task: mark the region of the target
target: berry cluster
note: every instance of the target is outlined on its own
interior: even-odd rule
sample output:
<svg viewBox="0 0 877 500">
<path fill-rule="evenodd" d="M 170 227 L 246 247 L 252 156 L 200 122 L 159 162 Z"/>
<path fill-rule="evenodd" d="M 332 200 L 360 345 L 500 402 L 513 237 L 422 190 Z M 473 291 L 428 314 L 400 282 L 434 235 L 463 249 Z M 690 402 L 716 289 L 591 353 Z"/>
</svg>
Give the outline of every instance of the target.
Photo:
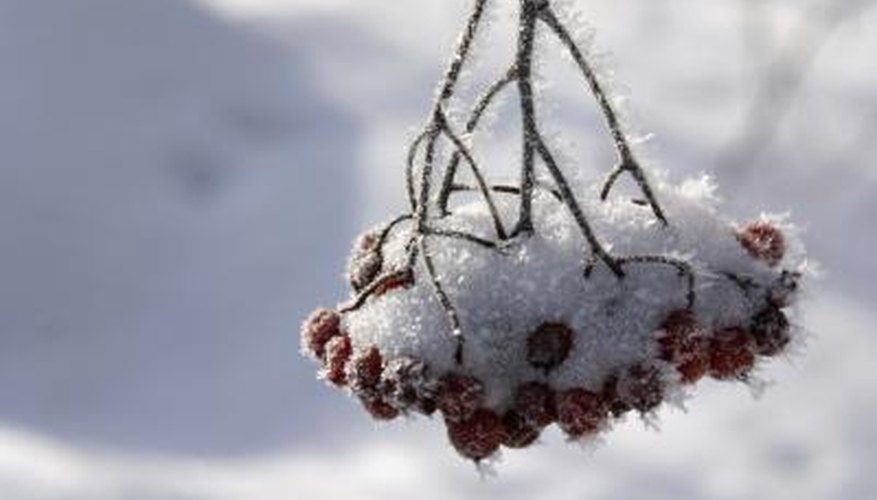
<svg viewBox="0 0 877 500">
<path fill-rule="evenodd" d="M 320 376 L 335 387 L 347 387 L 361 402 L 366 411 L 376 420 L 391 420 L 403 414 L 419 413 L 430 416 L 438 412 L 445 423 L 449 441 L 462 456 L 477 461 L 490 457 L 501 447 L 524 448 L 535 442 L 545 428 L 555 423 L 571 439 L 589 438 L 608 428 L 612 420 L 633 411 L 645 414 L 655 411 L 674 387 L 689 386 L 707 376 L 720 380 L 746 380 L 760 359 L 781 354 L 792 340 L 791 326 L 783 310 L 790 302 L 796 288 L 795 276 L 784 271 L 774 286 L 763 295 L 754 315 L 744 324 L 714 327 L 699 319 L 695 309 L 674 309 L 665 315 L 663 321 L 648 332 L 654 355 L 616 368 L 596 386 L 563 386 L 550 375 L 569 360 L 578 335 L 564 322 L 545 322 L 521 340 L 527 363 L 539 375 L 516 385 L 502 404 L 487 405 L 485 383 L 463 362 L 454 370 L 438 370 L 426 360 L 410 356 L 390 358 L 376 345 L 355 345 L 345 327 L 344 310 L 318 309 L 305 321 L 302 330 L 302 349 L 321 364 Z M 383 268 L 383 257 L 378 253 L 384 236 L 370 232 L 356 244 L 349 269 L 350 282 L 355 291 L 373 290 L 368 300 L 393 292 L 402 293 L 415 282 L 412 272 Z M 745 251 L 771 269 L 782 260 L 785 249 L 782 232 L 766 222 L 754 222 L 740 229 L 736 236 Z"/>
</svg>

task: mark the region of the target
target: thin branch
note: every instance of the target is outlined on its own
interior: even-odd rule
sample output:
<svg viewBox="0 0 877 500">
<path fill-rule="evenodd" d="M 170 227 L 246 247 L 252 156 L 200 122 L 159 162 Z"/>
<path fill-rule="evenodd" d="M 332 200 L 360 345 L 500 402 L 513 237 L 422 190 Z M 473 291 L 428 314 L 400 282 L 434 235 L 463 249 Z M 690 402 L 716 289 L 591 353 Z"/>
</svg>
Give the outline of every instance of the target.
<svg viewBox="0 0 877 500">
<path fill-rule="evenodd" d="M 517 78 L 517 68 L 513 66 L 497 81 L 491 85 L 475 106 L 466 125 L 466 133 L 470 134 L 474 132 L 479 124 L 481 119 L 486 111 L 501 91 Z M 460 151 L 455 151 L 452 156 L 444 175 L 442 186 L 438 199 L 439 211 L 442 216 L 447 216 L 448 212 L 447 208 L 451 192 L 450 187 L 454 182 L 459 164 L 462 158 Z"/>
<path fill-rule="evenodd" d="M 625 274 L 618 261 L 609 254 L 597 239 L 580 206 L 576 200 L 573 192 L 548 148 L 541 137 L 537 137 L 537 151 L 551 174 L 565 203 L 572 214 L 589 245 L 593 254 L 599 259 L 604 262 L 617 277 L 623 278 Z"/>
<path fill-rule="evenodd" d="M 424 233 L 425 235 L 449 238 L 458 239 L 473 243 L 492 250 L 497 250 L 498 246 L 495 242 L 461 231 L 440 228 L 428 227 Z"/>
<path fill-rule="evenodd" d="M 534 91 L 532 83 L 533 61 L 533 56 L 535 41 L 536 22 L 539 10 L 547 7 L 547 1 L 521 0 L 518 33 L 518 44 L 515 64 L 518 74 L 517 82 L 522 118 L 523 149 L 522 154 L 521 177 L 521 193 L 518 223 L 513 231 L 513 235 L 531 235 L 534 229 L 532 219 L 532 197 L 535 180 L 535 140 L 534 133 L 537 129 L 534 100 Z"/>
<path fill-rule="evenodd" d="M 655 215 L 664 225 L 669 224 L 643 170 L 633 154 L 619 120 L 618 115 L 614 109 L 607 94 L 603 88 L 587 59 L 569 32 L 556 16 L 551 7 L 540 10 L 539 17 L 554 33 L 566 48 L 580 69 L 597 101 L 613 139 L 619 158 L 619 162 L 604 186 L 601 196 L 604 200 L 608 195 L 612 185 L 621 173 L 628 172 L 632 175 L 647 199 Z"/>
<path fill-rule="evenodd" d="M 682 260 L 660 255 L 647 255 L 645 256 L 632 256 L 619 258 L 618 260 L 622 265 L 630 263 L 643 263 L 660 264 L 670 266 L 674 268 L 678 271 L 679 275 L 686 278 L 687 292 L 686 297 L 688 310 L 693 310 L 696 301 L 695 284 L 695 273 L 691 265 L 687 262 Z"/>
<path fill-rule="evenodd" d="M 469 165 L 487 205 L 493 220 L 497 236 L 501 240 L 507 239 L 506 232 L 497 208 L 490 194 L 490 190 L 487 183 L 476 162 L 468 148 L 454 132 L 450 126 L 446 118 L 442 116 L 440 124 L 444 133 L 456 147 L 456 151 L 460 153 Z"/>
</svg>

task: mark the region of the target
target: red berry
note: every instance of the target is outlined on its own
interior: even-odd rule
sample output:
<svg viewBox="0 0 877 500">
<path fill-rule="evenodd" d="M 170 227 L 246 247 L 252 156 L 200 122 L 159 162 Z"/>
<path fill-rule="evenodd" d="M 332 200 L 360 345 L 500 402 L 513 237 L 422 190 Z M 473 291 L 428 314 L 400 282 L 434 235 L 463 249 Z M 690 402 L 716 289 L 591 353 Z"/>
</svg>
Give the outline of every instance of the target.
<svg viewBox="0 0 877 500">
<path fill-rule="evenodd" d="M 660 371 L 657 367 L 638 364 L 631 367 L 619 377 L 617 387 L 617 397 L 628 406 L 643 413 L 648 412 L 658 407 L 663 400 L 665 386 Z"/>
<path fill-rule="evenodd" d="M 312 312 L 302 325 L 301 333 L 302 345 L 311 355 L 320 360 L 324 359 L 325 349 L 327 342 L 334 337 L 341 335 L 340 326 L 341 317 L 336 311 L 325 309 L 319 309 Z"/>
<path fill-rule="evenodd" d="M 544 323 L 535 332 L 530 335 L 527 341 L 527 360 L 533 366 L 548 371 L 558 366 L 566 360 L 571 350 L 573 343 L 573 333 L 571 329 L 562 323 Z"/>
<path fill-rule="evenodd" d="M 380 273 L 383 263 L 383 259 L 378 246 L 381 234 L 379 230 L 373 230 L 362 235 L 355 243 L 348 267 L 348 278 L 353 289 L 358 292 L 369 285 Z"/>
<path fill-rule="evenodd" d="M 541 428 L 549 425 L 555 421 L 557 417 L 557 413 L 554 398 L 554 393 L 550 387 L 545 384 L 537 382 L 528 382 L 518 387 L 514 399 L 513 410 L 527 422 L 531 426 L 537 428 Z"/>
<path fill-rule="evenodd" d="M 661 326 L 665 333 L 664 337 L 685 338 L 696 335 L 699 330 L 699 326 L 693 312 L 689 310 L 682 309 L 672 311 L 663 322 Z"/>
<path fill-rule="evenodd" d="M 751 370 L 754 364 L 755 357 L 752 351 L 753 345 L 753 339 L 748 331 L 739 327 L 731 327 L 716 332 L 710 346 L 710 375 L 716 379 L 725 380 L 743 376 Z"/>
<path fill-rule="evenodd" d="M 515 410 L 509 410 L 502 416 L 503 430 L 504 431 L 502 445 L 511 448 L 523 448 L 528 446 L 537 440 L 543 427 L 532 425 L 528 420 Z"/>
<path fill-rule="evenodd" d="M 355 389 L 364 390 L 374 390 L 380 381 L 382 373 L 382 364 L 383 362 L 381 354 L 377 347 L 372 346 L 354 358 L 352 365 L 352 385 Z"/>
<path fill-rule="evenodd" d="M 440 387 L 437 402 L 437 406 L 447 420 L 456 422 L 466 420 L 482 405 L 484 397 L 484 389 L 482 383 L 474 377 L 451 373 L 444 376 L 439 381 Z"/>
<path fill-rule="evenodd" d="M 384 295 L 389 292 L 399 288 L 407 288 L 414 285 L 414 276 L 412 270 L 406 268 L 386 275 L 378 279 L 376 287 L 373 296 L 378 297 Z"/>
<path fill-rule="evenodd" d="M 368 395 L 361 395 L 360 400 L 367 412 L 376 420 L 391 420 L 397 417 L 400 412 L 394 407 L 375 394 Z"/>
<path fill-rule="evenodd" d="M 608 408 L 601 396 L 597 394 L 582 388 L 574 388 L 557 393 L 556 404 L 558 415 L 558 424 L 563 431 L 573 438 L 596 433 L 608 418 Z"/>
<path fill-rule="evenodd" d="M 690 311 L 680 310 L 671 313 L 662 326 L 664 335 L 658 339 L 660 350 L 660 358 L 673 364 L 679 373 L 683 383 L 694 383 L 705 375 L 709 368 L 709 339 L 700 335 L 701 329 Z"/>
<path fill-rule="evenodd" d="M 478 461 L 488 457 L 498 449 L 504 438 L 504 430 L 502 421 L 494 412 L 484 409 L 477 409 L 469 418 L 459 421 L 446 420 L 449 439 L 454 447 L 463 456 Z"/>
<path fill-rule="evenodd" d="M 764 221 L 750 222 L 738 232 L 737 237 L 741 244 L 747 251 L 753 257 L 761 260 L 772 267 L 778 264 L 783 258 L 785 251 L 785 239 L 781 231 L 769 223 Z"/>
<path fill-rule="evenodd" d="M 326 365 L 324 368 L 324 374 L 325 378 L 335 385 L 340 387 L 345 385 L 347 381 L 346 368 L 348 362 L 352 354 L 352 347 L 350 339 L 346 334 L 341 336 L 334 337 L 326 344 Z"/>
<path fill-rule="evenodd" d="M 791 340 L 790 329 L 790 324 L 784 313 L 774 306 L 768 306 L 754 317 L 751 329 L 756 345 L 756 352 L 761 355 L 771 357 L 780 353 L 784 350 Z"/>
<path fill-rule="evenodd" d="M 676 369 L 680 376 L 681 382 L 687 384 L 693 384 L 705 376 L 709 370 L 710 366 L 710 340 L 705 337 L 692 337 L 677 347 L 677 360 Z"/>
</svg>

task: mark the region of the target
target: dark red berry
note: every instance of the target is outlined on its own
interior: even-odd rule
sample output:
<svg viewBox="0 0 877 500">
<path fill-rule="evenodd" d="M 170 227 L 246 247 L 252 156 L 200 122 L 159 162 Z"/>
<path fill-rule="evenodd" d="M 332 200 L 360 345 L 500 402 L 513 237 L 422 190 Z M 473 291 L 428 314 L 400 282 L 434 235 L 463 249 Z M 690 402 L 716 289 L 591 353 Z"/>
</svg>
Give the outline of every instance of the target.
<svg viewBox="0 0 877 500">
<path fill-rule="evenodd" d="M 747 251 L 753 257 L 763 261 L 770 266 L 776 266 L 782 259 L 785 252 L 785 239 L 781 231 L 771 224 L 764 221 L 756 221 L 749 223 L 738 232 L 737 237 L 741 244 Z"/>
<path fill-rule="evenodd" d="M 406 409 L 414 409 L 429 416 L 436 410 L 436 403 L 437 391 L 435 382 L 431 380 L 428 368 L 422 361 L 412 358 L 404 357 L 390 360 L 384 370 L 384 376 L 381 383 L 381 392 L 388 395 L 390 399 L 400 407 Z"/>
<path fill-rule="evenodd" d="M 663 322 L 661 326 L 665 333 L 663 337 L 682 338 L 686 338 L 697 335 L 699 331 L 699 325 L 693 312 L 689 310 L 682 309 L 672 311 Z"/>
<path fill-rule="evenodd" d="M 341 336 L 334 337 L 326 344 L 326 364 L 324 368 L 324 377 L 336 386 L 343 386 L 347 383 L 346 368 L 347 364 L 352 354 L 352 347 L 350 339 L 346 334 Z"/>
<path fill-rule="evenodd" d="M 461 421 L 466 420 L 483 404 L 484 390 L 482 383 L 474 377 L 451 373 L 442 377 L 439 382 L 439 391 L 437 401 L 437 406 L 447 421 Z"/>
<path fill-rule="evenodd" d="M 708 373 L 710 366 L 710 340 L 705 337 L 693 337 L 680 344 L 677 348 L 677 356 L 676 369 L 680 376 L 681 383 L 692 384 L 703 378 Z"/>
<path fill-rule="evenodd" d="M 671 313 L 662 325 L 662 335 L 658 340 L 660 351 L 660 358 L 674 365 L 678 372 L 683 383 L 694 383 L 705 375 L 709 368 L 709 340 L 702 335 L 702 330 L 691 311 L 679 310 Z"/>
<path fill-rule="evenodd" d="M 557 417 L 557 413 L 554 400 L 555 396 L 553 390 L 545 384 L 537 382 L 528 382 L 518 387 L 514 397 L 513 410 L 534 428 L 541 428 L 549 425 L 555 421 Z"/>
<path fill-rule="evenodd" d="M 458 421 L 446 420 L 449 439 L 457 451 L 464 457 L 478 461 L 488 457 L 498 449 L 504 439 L 504 430 L 502 421 L 494 412 L 484 409 L 478 409 L 467 419 Z"/>
<path fill-rule="evenodd" d="M 340 326 L 341 317 L 336 311 L 325 309 L 317 309 L 304 322 L 301 329 L 302 345 L 311 355 L 320 360 L 324 359 L 325 347 L 329 340 L 337 336 L 341 335 Z"/>
<path fill-rule="evenodd" d="M 556 404 L 558 415 L 558 425 L 565 433 L 572 437 L 579 437 L 596 433 L 601 428 L 608 418 L 608 408 L 600 395 L 582 388 L 574 388 L 557 393 Z"/>
<path fill-rule="evenodd" d="M 660 371 L 657 367 L 638 364 L 625 371 L 618 379 L 617 392 L 618 397 L 625 405 L 644 413 L 648 412 L 658 407 L 663 400 L 665 385 Z"/>
<path fill-rule="evenodd" d="M 366 410 L 374 419 L 386 421 L 396 418 L 401 413 L 397 409 L 375 394 L 361 395 L 360 400 L 363 406 Z"/>
<path fill-rule="evenodd" d="M 502 416 L 503 430 L 503 438 L 502 445 L 511 448 L 523 448 L 528 446 L 537 440 L 541 433 L 542 426 L 534 426 L 528 420 L 515 410 L 509 410 Z"/>
<path fill-rule="evenodd" d="M 783 351 L 791 341 L 790 326 L 789 322 L 785 314 L 777 308 L 773 306 L 768 306 L 756 315 L 753 319 L 751 330 L 756 346 L 756 352 L 761 355 L 770 357 L 775 356 Z"/>
<path fill-rule="evenodd" d="M 384 295 L 391 291 L 401 288 L 407 288 L 414 285 L 414 276 L 412 270 L 406 268 L 383 276 L 378 279 L 374 293 L 376 297 Z"/>
<path fill-rule="evenodd" d="M 752 351 L 754 342 L 751 335 L 746 329 L 738 327 L 731 327 L 716 332 L 710 346 L 710 375 L 716 379 L 725 380 L 742 376 L 748 373 L 754 365 L 755 357 Z"/>
<path fill-rule="evenodd" d="M 380 382 L 383 368 L 383 362 L 381 354 L 377 347 L 372 346 L 354 358 L 352 365 L 352 385 L 355 389 L 368 390 L 374 390 Z"/>
<path fill-rule="evenodd" d="M 350 260 L 348 268 L 348 278 L 353 289 L 358 292 L 368 286 L 380 273 L 383 263 L 383 259 L 378 246 L 380 239 L 381 232 L 377 229 L 364 234 L 356 241 Z"/>
<path fill-rule="evenodd" d="M 567 359 L 573 344 L 573 333 L 571 329 L 562 323 L 545 323 L 529 336 L 527 343 L 527 360 L 533 366 L 547 371 L 557 367 Z"/>
</svg>

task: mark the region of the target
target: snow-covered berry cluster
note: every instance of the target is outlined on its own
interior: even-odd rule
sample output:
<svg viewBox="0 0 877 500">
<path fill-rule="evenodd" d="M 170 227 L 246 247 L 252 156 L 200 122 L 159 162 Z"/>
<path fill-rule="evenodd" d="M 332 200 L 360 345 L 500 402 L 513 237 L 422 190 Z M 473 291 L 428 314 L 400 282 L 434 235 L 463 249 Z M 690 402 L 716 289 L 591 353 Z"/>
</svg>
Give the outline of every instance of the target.
<svg viewBox="0 0 877 500">
<path fill-rule="evenodd" d="M 661 182 L 655 186 L 673 226 L 658 225 L 648 207 L 625 200 L 597 201 L 583 205 L 615 255 L 652 256 L 619 260 L 625 275 L 619 277 L 606 266 L 588 265 L 585 242 L 573 218 L 550 192 L 533 197 L 535 232 L 490 249 L 463 238 L 436 238 L 429 263 L 411 259 L 411 246 L 417 235 L 416 220 L 402 218 L 366 232 L 355 244 L 348 268 L 352 299 L 334 309 L 318 309 L 302 325 L 302 350 L 320 364 L 320 377 L 355 396 L 374 419 L 389 420 L 405 414 L 441 415 L 450 442 L 461 455 L 480 462 L 502 448 L 524 448 L 535 442 L 545 428 L 555 423 L 570 439 L 588 439 L 610 428 L 614 421 L 633 411 L 647 415 L 703 378 L 747 382 L 763 360 L 785 353 L 797 334 L 787 316 L 807 265 L 793 226 L 781 218 L 766 217 L 738 226 L 718 214 L 712 187 L 706 179 L 674 186 Z M 441 220 L 447 234 L 488 235 L 493 215 L 481 203 L 462 206 Z M 511 202 L 497 204 L 500 216 L 510 216 L 516 206 Z M 453 302 L 457 323 L 449 322 L 445 300 Z M 437 296 L 431 275 L 441 282 L 444 296 Z"/>
</svg>

